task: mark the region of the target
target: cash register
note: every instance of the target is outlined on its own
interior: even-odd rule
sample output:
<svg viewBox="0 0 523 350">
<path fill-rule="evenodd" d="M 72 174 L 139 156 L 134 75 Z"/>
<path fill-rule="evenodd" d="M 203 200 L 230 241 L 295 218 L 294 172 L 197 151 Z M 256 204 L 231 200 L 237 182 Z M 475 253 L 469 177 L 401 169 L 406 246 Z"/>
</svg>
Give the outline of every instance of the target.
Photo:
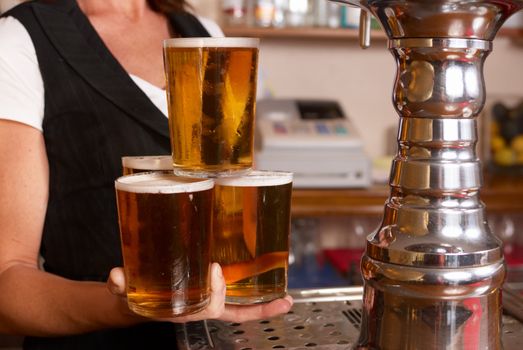
<svg viewBox="0 0 523 350">
<path fill-rule="evenodd" d="M 255 164 L 258 169 L 263 169 L 293 171 L 294 175 L 293 187 L 298 188 L 345 188 L 366 187 L 370 185 L 371 175 L 371 161 L 364 151 L 362 141 L 352 122 L 348 118 L 337 101 L 329 100 L 270 99 L 257 100 L 256 125 L 256 141 Z"/>
</svg>

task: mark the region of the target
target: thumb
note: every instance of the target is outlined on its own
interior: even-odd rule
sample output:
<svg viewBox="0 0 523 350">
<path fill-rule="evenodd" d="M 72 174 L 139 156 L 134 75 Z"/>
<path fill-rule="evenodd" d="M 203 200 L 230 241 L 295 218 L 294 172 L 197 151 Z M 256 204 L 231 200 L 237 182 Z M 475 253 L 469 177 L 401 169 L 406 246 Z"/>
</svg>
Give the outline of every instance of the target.
<svg viewBox="0 0 523 350">
<path fill-rule="evenodd" d="M 220 265 L 217 263 L 213 263 L 211 266 L 211 295 L 210 302 L 206 309 L 207 318 L 219 318 L 223 313 L 225 309 L 224 301 L 225 301 L 226 286 L 225 282 Z"/>
<path fill-rule="evenodd" d="M 225 281 L 221 267 L 218 263 L 212 263 L 211 268 L 211 290 L 215 293 L 219 293 L 220 297 L 225 297 L 226 284 Z"/>
<path fill-rule="evenodd" d="M 115 295 L 122 296 L 126 296 L 126 283 L 124 271 L 121 267 L 116 267 L 111 270 L 107 282 L 107 287 L 110 292 Z"/>
</svg>

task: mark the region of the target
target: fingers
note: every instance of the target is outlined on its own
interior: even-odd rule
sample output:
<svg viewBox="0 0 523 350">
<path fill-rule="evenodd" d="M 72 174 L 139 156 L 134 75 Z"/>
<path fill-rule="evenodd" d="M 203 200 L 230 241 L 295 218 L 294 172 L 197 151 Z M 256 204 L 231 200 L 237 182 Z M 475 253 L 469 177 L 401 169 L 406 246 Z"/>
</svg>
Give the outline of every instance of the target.
<svg viewBox="0 0 523 350">
<path fill-rule="evenodd" d="M 124 271 L 121 267 L 111 269 L 106 285 L 108 292 L 115 296 L 116 306 L 123 316 L 133 324 L 137 322 L 140 322 L 146 319 L 142 316 L 140 316 L 129 309 L 126 297 L 126 281 Z"/>
<path fill-rule="evenodd" d="M 283 298 L 274 300 L 269 303 L 249 306 L 237 305 L 227 305 L 223 314 L 220 318 L 221 320 L 226 321 L 242 322 L 273 317 L 282 314 L 287 313 L 291 308 L 293 304 L 293 300 L 291 296 L 288 295 Z"/>
<path fill-rule="evenodd" d="M 125 275 L 122 267 L 113 268 L 110 272 L 109 277 L 107 281 L 107 287 L 110 292 L 115 295 L 125 297 L 126 293 L 126 289 L 125 284 L 126 286 Z"/>
<path fill-rule="evenodd" d="M 206 319 L 219 319 L 224 321 L 239 322 L 268 318 L 289 312 L 293 304 L 293 298 L 288 295 L 283 298 L 278 299 L 265 304 L 249 305 L 225 305 L 226 284 L 219 264 L 215 263 L 211 267 L 211 288 L 212 290 L 210 303 L 204 310 L 198 313 L 186 316 L 171 319 L 170 321 L 177 323 L 195 321 Z"/>
<path fill-rule="evenodd" d="M 206 310 L 207 314 L 207 318 L 219 318 L 223 313 L 225 309 L 225 302 L 226 286 L 223 274 L 220 265 L 214 262 L 211 267 L 211 299 L 209 304 Z"/>
<path fill-rule="evenodd" d="M 253 320 L 268 318 L 287 313 L 291 308 L 293 304 L 293 298 L 288 295 L 283 298 L 272 301 L 270 303 L 253 305 L 225 305 L 226 286 L 221 267 L 216 263 L 211 264 L 211 294 L 209 303 L 205 309 L 199 312 L 194 314 L 167 319 L 160 319 L 163 321 L 169 321 L 175 323 L 181 323 L 209 319 L 219 319 L 225 321 L 243 322 Z M 125 275 L 122 268 L 113 268 L 110 273 L 107 283 L 107 287 L 112 294 L 120 296 L 125 296 Z"/>
<path fill-rule="evenodd" d="M 203 310 L 197 313 L 185 316 L 178 317 L 167 320 L 176 323 L 195 321 L 206 319 L 213 319 L 220 318 L 223 314 L 225 310 L 225 300 L 226 286 L 220 265 L 214 262 L 211 266 L 211 292 L 210 301 L 207 307 Z"/>
</svg>

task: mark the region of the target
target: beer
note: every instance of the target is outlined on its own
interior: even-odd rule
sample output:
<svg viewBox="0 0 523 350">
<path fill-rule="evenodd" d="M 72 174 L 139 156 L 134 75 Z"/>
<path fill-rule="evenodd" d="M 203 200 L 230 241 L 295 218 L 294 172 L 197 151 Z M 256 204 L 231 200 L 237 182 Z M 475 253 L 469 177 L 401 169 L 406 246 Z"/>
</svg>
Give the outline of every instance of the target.
<svg viewBox="0 0 523 350">
<path fill-rule="evenodd" d="M 226 299 L 227 303 L 248 304 L 265 302 L 284 296 L 287 292 L 287 281 L 290 223 L 290 207 L 292 187 L 292 173 L 278 172 L 254 171 L 246 176 L 215 179 L 215 185 L 212 260 L 221 264 L 227 285 Z"/>
<path fill-rule="evenodd" d="M 210 296 L 210 247 L 211 221 L 213 194 L 213 180 L 206 180 L 181 178 L 167 172 L 151 172 L 120 177 L 115 182 L 124 266 L 127 283 L 127 296 L 129 308 L 138 314 L 148 317 L 161 318 L 178 316 L 193 313 L 201 310 L 208 304 Z"/>
<path fill-rule="evenodd" d="M 123 175 L 128 175 L 142 172 L 157 171 L 165 171 L 172 170 L 173 168 L 171 155 L 163 155 L 159 156 L 126 156 L 122 157 L 122 163 Z"/>
<path fill-rule="evenodd" d="M 170 135 L 174 168 L 177 174 L 201 177 L 236 175 L 249 172 L 253 162 L 253 139 L 258 57 L 258 39 L 250 38 L 175 38 L 164 41 L 164 59 L 166 75 Z"/>
</svg>

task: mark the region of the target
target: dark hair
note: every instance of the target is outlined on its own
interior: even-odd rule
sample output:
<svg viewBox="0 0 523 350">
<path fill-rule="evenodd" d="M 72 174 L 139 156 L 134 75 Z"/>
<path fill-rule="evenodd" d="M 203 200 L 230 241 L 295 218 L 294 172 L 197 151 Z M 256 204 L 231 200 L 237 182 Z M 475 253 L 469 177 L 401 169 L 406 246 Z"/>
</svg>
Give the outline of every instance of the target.
<svg viewBox="0 0 523 350">
<path fill-rule="evenodd" d="M 147 0 L 150 7 L 155 11 L 163 13 L 180 12 L 186 11 L 189 6 L 186 0 Z"/>
</svg>

